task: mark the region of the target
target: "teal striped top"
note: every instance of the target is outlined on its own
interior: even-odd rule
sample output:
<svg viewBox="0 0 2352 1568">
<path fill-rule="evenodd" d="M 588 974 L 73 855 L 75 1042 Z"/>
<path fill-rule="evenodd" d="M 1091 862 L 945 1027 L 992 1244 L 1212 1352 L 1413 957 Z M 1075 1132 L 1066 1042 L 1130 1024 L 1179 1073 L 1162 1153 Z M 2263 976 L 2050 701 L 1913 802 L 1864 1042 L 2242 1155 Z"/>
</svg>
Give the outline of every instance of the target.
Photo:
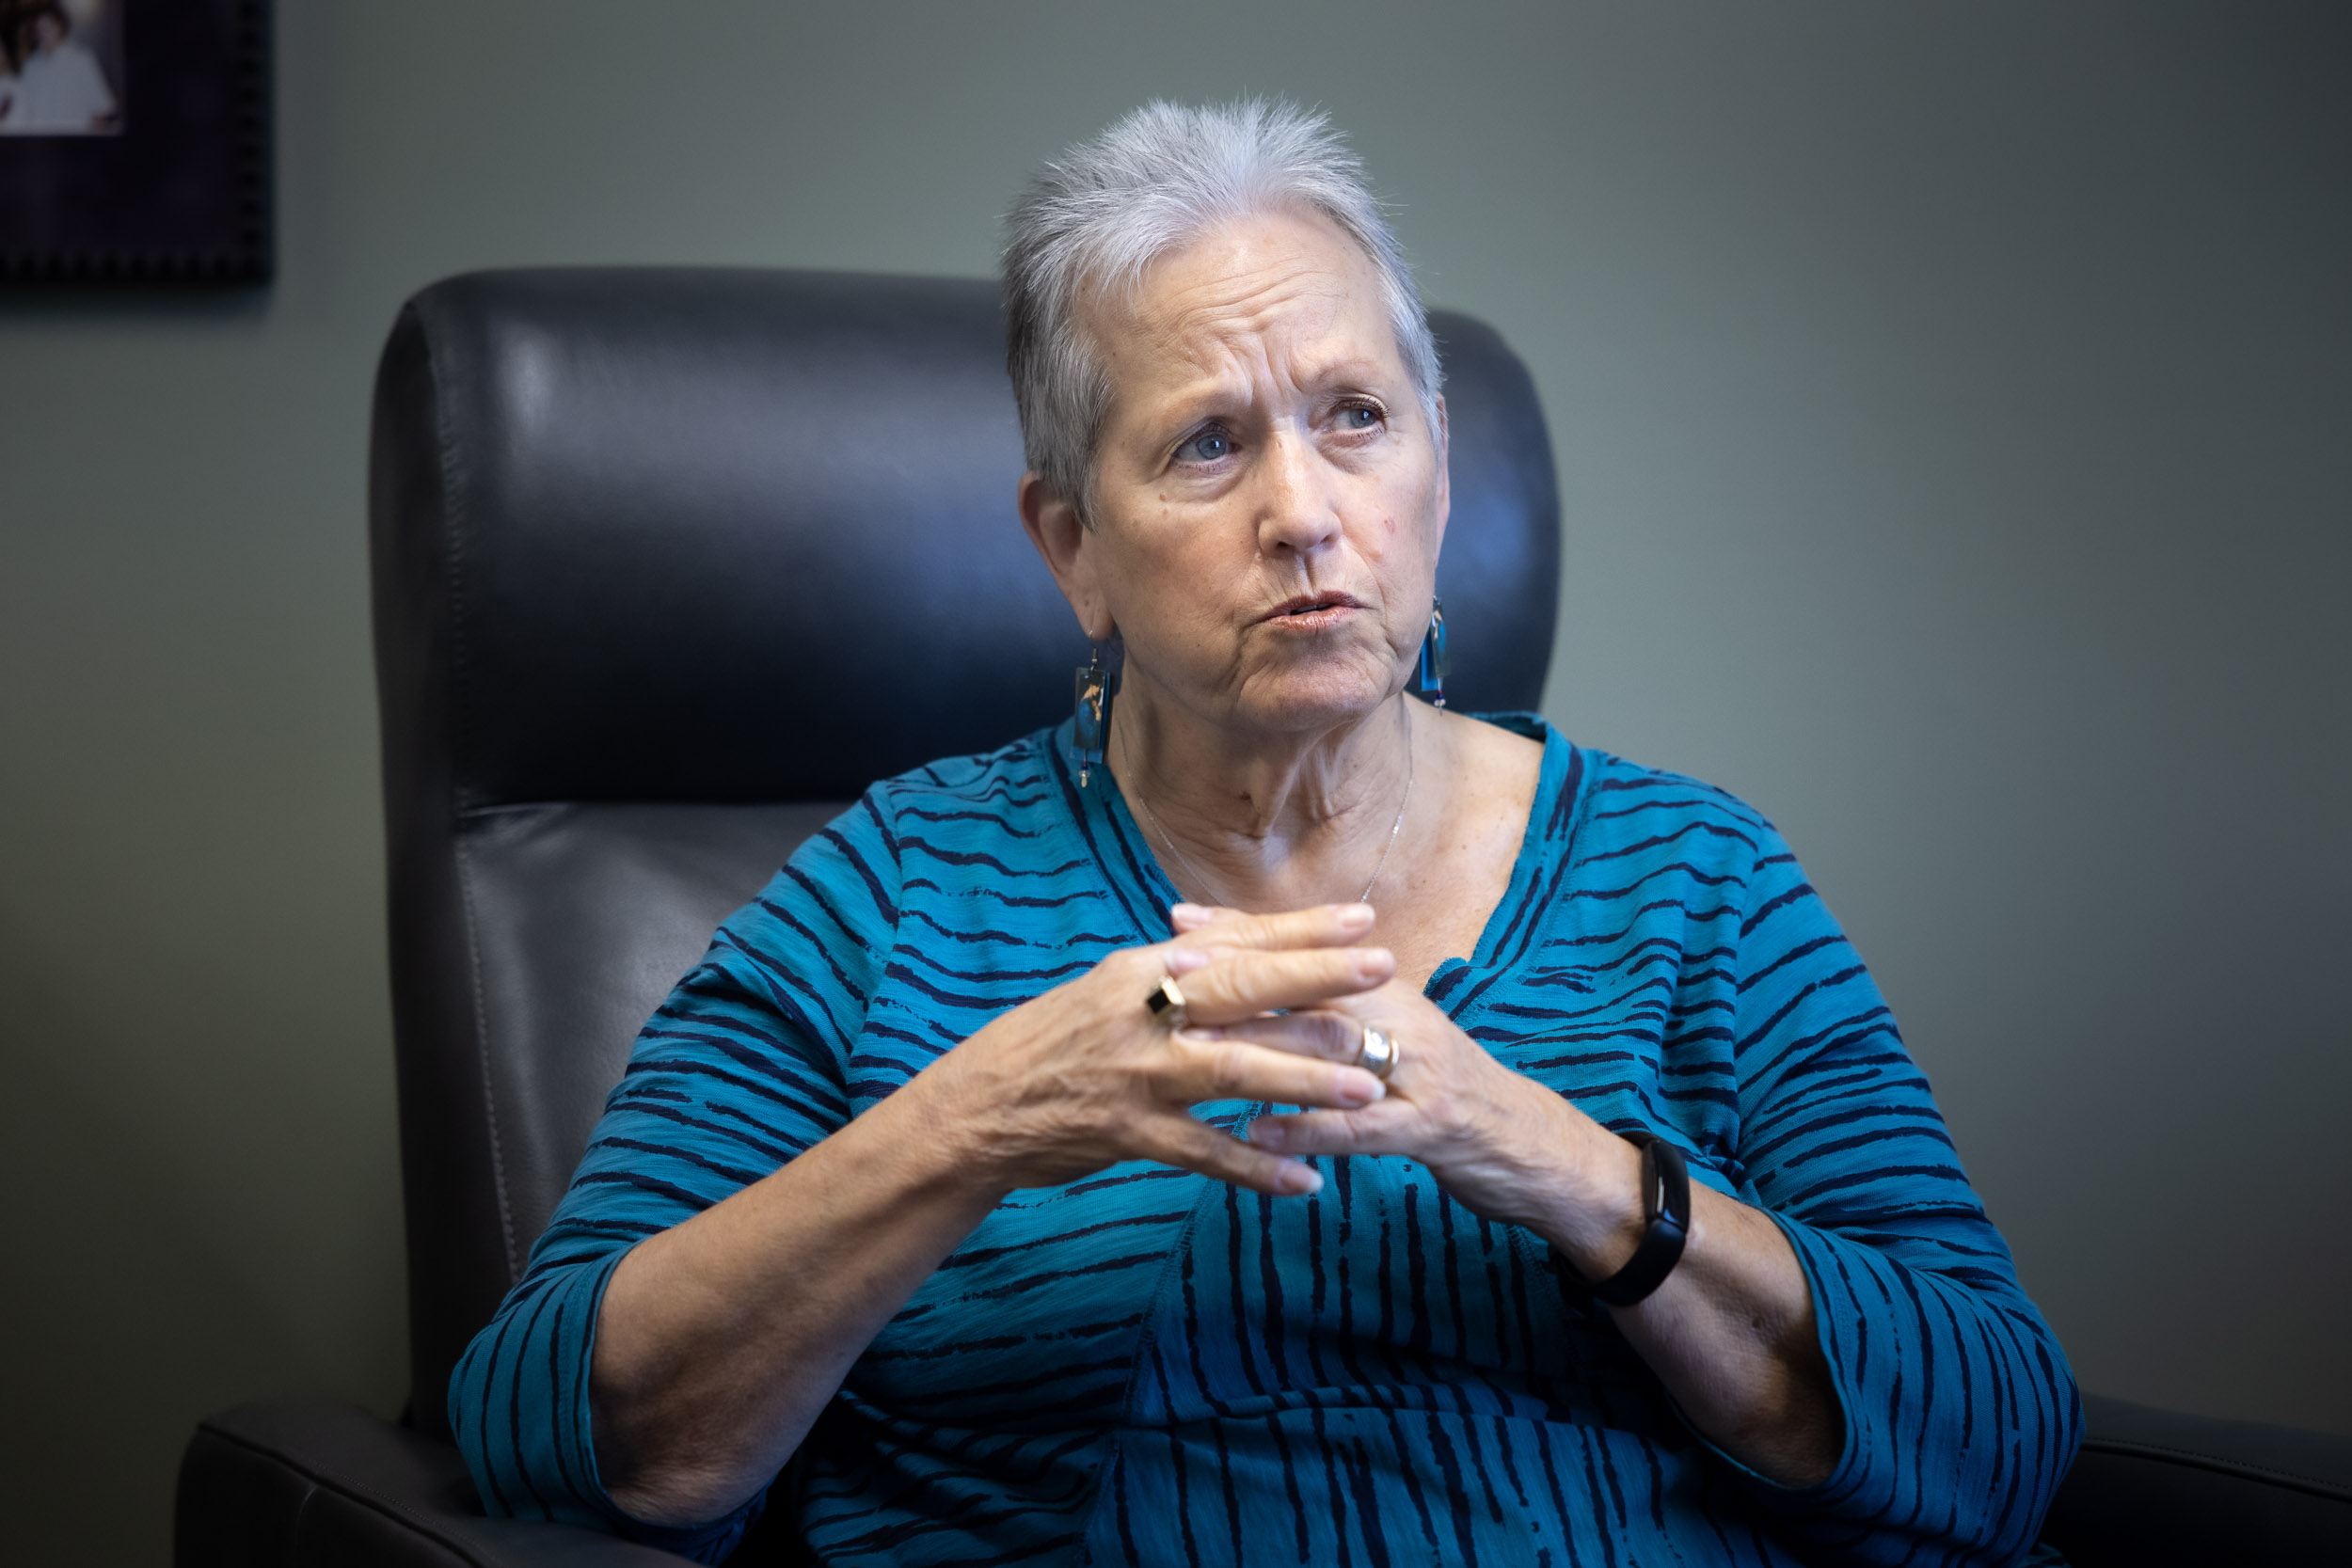
<svg viewBox="0 0 2352 1568">
<path fill-rule="evenodd" d="M 1533 716 L 1502 717 L 1545 744 L 1540 785 L 1508 889 L 1471 955 L 1441 965 L 1426 990 L 1471 1037 L 1609 1126 L 1673 1139 L 1697 1180 L 1772 1214 L 1806 1271 L 1846 1428 L 1842 1461 L 1819 1486 L 1791 1491 L 1752 1474 L 1695 1434 L 1608 1316 L 1538 1236 L 1476 1217 L 1404 1158 L 1326 1159 L 1319 1195 L 1275 1200 L 1142 1162 L 1004 1201 L 882 1330 L 768 1497 L 827 1562 L 960 1563 L 2001 1563 L 2023 1556 L 2078 1442 L 2080 1414 L 2068 1365 L 1967 1182 L 1924 1080 L 1867 971 L 1769 822 L 1722 791 L 1572 744 Z M 1064 729 L 877 784 L 732 918 L 644 1031 L 564 1200 L 516 1288 L 457 1369 L 450 1414 L 488 1509 L 613 1529 L 713 1561 L 737 1543 L 761 1500 L 697 1530 L 656 1530 L 623 1516 L 599 1484 L 588 1404 L 589 1353 L 601 1291 L 625 1250 L 790 1161 L 999 1013 L 1080 974 L 1115 948 L 1167 939 L 1174 891 L 1106 777 L 1078 789 Z M 1200 1113 L 1237 1130 L 1259 1107 L 1230 1102 Z"/>
</svg>

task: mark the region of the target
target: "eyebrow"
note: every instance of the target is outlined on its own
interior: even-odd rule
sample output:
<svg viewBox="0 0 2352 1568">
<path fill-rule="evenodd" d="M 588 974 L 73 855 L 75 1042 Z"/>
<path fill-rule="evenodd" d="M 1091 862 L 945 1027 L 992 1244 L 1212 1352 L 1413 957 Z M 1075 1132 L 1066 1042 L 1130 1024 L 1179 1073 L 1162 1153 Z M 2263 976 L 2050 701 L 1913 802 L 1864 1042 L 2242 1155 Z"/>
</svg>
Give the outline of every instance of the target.
<svg viewBox="0 0 2352 1568">
<path fill-rule="evenodd" d="M 1225 402 L 1238 395 L 1243 402 L 1255 404 L 1256 382 L 1247 377 L 1232 382 L 1220 378 L 1207 382 L 1199 391 L 1186 390 L 1171 398 L 1165 406 L 1172 411 L 1165 418 L 1169 426 L 1188 426 L 1205 415 L 1190 411 Z M 1299 386 L 1311 394 L 1348 386 L 1367 388 L 1385 377 L 1378 362 L 1356 355 L 1333 359 L 1296 378 Z"/>
</svg>

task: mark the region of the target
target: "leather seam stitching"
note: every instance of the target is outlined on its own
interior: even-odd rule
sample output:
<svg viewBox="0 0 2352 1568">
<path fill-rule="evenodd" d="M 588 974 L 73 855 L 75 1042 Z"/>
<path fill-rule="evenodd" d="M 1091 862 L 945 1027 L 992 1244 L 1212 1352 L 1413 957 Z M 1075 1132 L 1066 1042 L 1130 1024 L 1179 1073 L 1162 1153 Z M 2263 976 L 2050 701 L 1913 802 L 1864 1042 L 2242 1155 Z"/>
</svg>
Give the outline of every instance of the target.
<svg viewBox="0 0 2352 1568">
<path fill-rule="evenodd" d="M 455 830 L 462 817 L 464 764 L 470 757 L 469 707 L 466 701 L 467 652 L 460 491 L 454 477 L 458 455 L 441 370 L 438 335 L 427 330 L 425 339 L 433 383 L 443 539 L 449 567 L 444 603 L 449 626 L 453 748 L 449 808 L 453 858 L 456 862 L 470 985 L 477 1060 L 509 1290 L 521 1275 L 494 1081 L 470 863 L 466 842 Z"/>
<path fill-rule="evenodd" d="M 297 1507 L 294 1524 L 298 1532 L 300 1521 L 321 1493 L 330 1493 L 383 1515 L 454 1553 L 475 1568 L 495 1568 L 466 1544 L 439 1528 L 406 1505 L 373 1494 L 339 1478 L 326 1476 L 278 1449 L 205 1422 L 199 1429 L 222 1441 L 285 1467 L 310 1483 L 311 1488 Z"/>
<path fill-rule="evenodd" d="M 509 1272 L 507 1286 L 511 1290 L 521 1271 L 516 1245 L 516 1233 L 503 1159 L 502 1140 L 490 1057 L 490 1042 L 473 891 L 473 871 L 470 847 L 463 837 L 452 835 L 457 866 L 462 915 L 465 929 L 476 1040 L 476 1054 L 484 1100 L 503 1250 Z"/>
<path fill-rule="evenodd" d="M 2338 1481 L 2243 1461 L 2231 1460 L 2161 1444 L 2135 1440 L 2092 1438 L 2084 1442 L 2085 1450 L 2170 1462 L 2238 1478 L 2278 1483 L 2339 1501 L 2352 1502 L 2352 1489 Z"/>
<path fill-rule="evenodd" d="M 305 1476 L 309 1483 L 295 1507 L 290 1533 L 297 1561 L 304 1554 L 304 1531 L 306 1523 L 317 1499 L 325 1489 L 316 1477 Z"/>
</svg>

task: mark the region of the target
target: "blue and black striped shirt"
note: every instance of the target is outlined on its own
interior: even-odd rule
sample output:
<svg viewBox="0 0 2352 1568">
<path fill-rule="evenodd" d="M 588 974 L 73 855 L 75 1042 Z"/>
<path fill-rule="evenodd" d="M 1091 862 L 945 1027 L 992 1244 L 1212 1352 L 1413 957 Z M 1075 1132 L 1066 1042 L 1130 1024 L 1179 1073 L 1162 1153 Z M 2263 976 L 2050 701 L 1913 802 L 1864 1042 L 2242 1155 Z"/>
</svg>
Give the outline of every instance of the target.
<svg viewBox="0 0 2352 1568">
<path fill-rule="evenodd" d="M 1926 1085 L 1862 963 L 1769 823 L 1719 790 L 1571 744 L 1533 717 L 1499 720 L 1545 741 L 1541 783 L 1508 890 L 1471 956 L 1440 966 L 1427 991 L 1473 1038 L 1611 1127 L 1672 1138 L 1700 1180 L 1773 1215 L 1806 1271 L 1845 1424 L 1844 1457 L 1825 1482 L 1793 1491 L 1755 1477 L 1692 1433 L 1649 1370 L 1539 1237 L 1472 1215 L 1404 1158 L 1327 1159 L 1318 1196 L 1274 1200 L 1142 1162 L 1006 1200 L 875 1338 L 771 1495 L 824 1560 L 850 1563 L 1999 1563 L 2024 1555 L 2078 1441 L 2080 1415 L 2068 1365 L 1965 1179 Z M 457 1370 L 450 1413 L 489 1508 L 617 1529 L 713 1560 L 739 1540 L 754 1507 L 699 1531 L 652 1531 L 621 1516 L 598 1482 L 588 1406 L 589 1349 L 602 1289 L 627 1247 L 750 1184 L 847 1122 L 999 1013 L 1079 974 L 1113 949 L 1166 939 L 1176 897 L 1113 786 L 1078 790 L 1062 732 L 1043 732 L 995 753 L 943 762 L 874 786 L 728 922 L 646 1029 L 528 1271 Z M 1224 1103 L 1200 1114 L 1237 1130 L 1257 1107 Z"/>
</svg>

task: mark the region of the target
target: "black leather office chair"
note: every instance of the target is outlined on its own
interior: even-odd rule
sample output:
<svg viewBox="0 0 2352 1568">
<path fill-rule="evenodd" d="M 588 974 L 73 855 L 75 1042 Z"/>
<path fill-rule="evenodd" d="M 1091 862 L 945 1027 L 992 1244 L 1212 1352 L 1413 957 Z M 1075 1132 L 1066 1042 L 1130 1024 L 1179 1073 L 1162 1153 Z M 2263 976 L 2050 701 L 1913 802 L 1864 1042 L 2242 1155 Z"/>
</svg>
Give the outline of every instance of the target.
<svg viewBox="0 0 2352 1568">
<path fill-rule="evenodd" d="M 675 1563 L 668 1554 L 558 1526 L 485 1518 L 446 1430 L 445 1387 L 454 1360 L 503 1295 L 560 1196 L 638 1027 L 725 916 L 869 781 L 946 753 L 989 748 L 1063 715 L 1084 643 L 1011 511 L 1021 459 L 993 286 L 980 282 L 740 271 L 580 269 L 474 274 L 428 288 L 402 310 L 379 367 L 372 447 L 371 532 L 390 880 L 391 946 L 409 1273 L 412 1402 L 397 1425 L 345 1405 L 278 1401 L 239 1407 L 200 1425 L 181 1471 L 177 1560 L 198 1565 Z M 2352 1560 L 2352 1440 L 2210 1422 L 2093 1400 L 2090 1445 L 2053 1513 L 2051 1531 L 2082 1563 Z M 1454 517 L 1438 580 L 1456 636 L 1451 690 L 1465 708 L 1534 707 L 1550 654 L 1558 561 L 1557 501 L 1546 433 L 1526 371 L 1488 327 L 1439 312 L 1453 432 Z"/>
</svg>

